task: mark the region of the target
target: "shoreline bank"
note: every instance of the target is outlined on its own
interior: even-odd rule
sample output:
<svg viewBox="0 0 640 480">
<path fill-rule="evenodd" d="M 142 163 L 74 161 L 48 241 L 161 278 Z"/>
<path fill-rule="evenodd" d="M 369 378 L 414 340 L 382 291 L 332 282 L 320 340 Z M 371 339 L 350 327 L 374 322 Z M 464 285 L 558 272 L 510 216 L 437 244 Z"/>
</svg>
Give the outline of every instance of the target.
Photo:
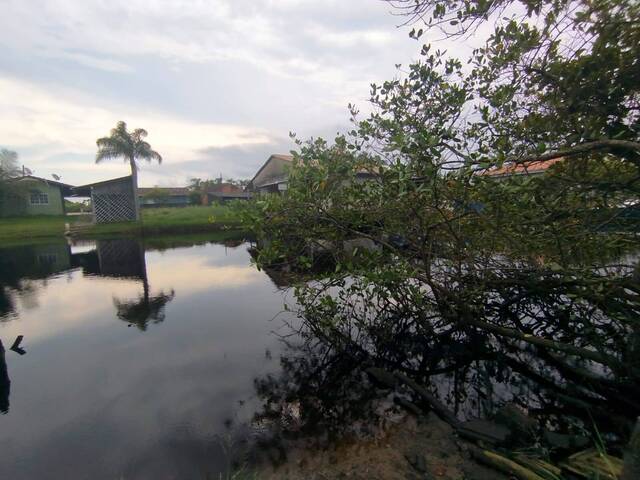
<svg viewBox="0 0 640 480">
<path fill-rule="evenodd" d="M 0 246 L 9 246 L 22 244 L 26 242 L 35 243 L 50 241 L 58 241 L 66 238 L 79 239 L 96 239 L 114 235 L 134 237 L 184 235 L 214 233 L 228 231 L 242 232 L 242 225 L 229 206 L 214 206 L 210 207 L 188 207 L 177 209 L 165 209 L 143 210 L 142 222 L 127 222 L 103 224 L 93 224 L 89 222 L 90 216 L 44 216 L 0 218 Z M 65 235 L 68 229 L 72 235 Z"/>
</svg>

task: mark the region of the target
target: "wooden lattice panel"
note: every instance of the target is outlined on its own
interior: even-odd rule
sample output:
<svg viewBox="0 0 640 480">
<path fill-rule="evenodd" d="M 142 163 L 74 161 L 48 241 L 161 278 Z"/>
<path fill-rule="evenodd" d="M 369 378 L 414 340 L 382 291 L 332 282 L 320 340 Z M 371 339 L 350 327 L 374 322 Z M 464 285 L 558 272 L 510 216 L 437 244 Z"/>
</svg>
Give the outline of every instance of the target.
<svg viewBox="0 0 640 480">
<path fill-rule="evenodd" d="M 126 193 L 93 193 L 92 197 L 94 203 L 95 223 L 108 223 L 126 221 L 131 221 L 135 220 L 135 208 L 133 196 Z"/>
</svg>

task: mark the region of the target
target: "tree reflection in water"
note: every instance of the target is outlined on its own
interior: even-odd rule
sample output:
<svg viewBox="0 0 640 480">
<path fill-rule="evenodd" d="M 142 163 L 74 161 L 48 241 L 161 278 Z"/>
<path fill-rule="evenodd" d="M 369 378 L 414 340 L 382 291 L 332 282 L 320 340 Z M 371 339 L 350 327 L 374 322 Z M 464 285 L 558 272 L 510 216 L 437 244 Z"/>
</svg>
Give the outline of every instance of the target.
<svg viewBox="0 0 640 480">
<path fill-rule="evenodd" d="M 341 298 L 342 310 L 331 310 L 333 322 L 327 322 L 327 311 L 318 303 L 299 312 L 304 326 L 295 330 L 302 342 L 289 345 L 281 359 L 282 374 L 256 379 L 255 386 L 263 405 L 255 420 L 256 425 L 268 422 L 278 434 L 278 442 L 298 441 L 301 436 L 313 442 L 354 435 L 373 435 L 398 404 L 408 400 L 425 409 L 429 409 L 413 391 L 401 385 L 384 389 L 365 372 L 374 366 L 388 372 L 400 372 L 424 386 L 460 419 L 490 418 L 505 405 L 516 405 L 536 422 L 533 438 L 542 438 L 549 432 L 591 436 L 603 435 L 614 448 L 624 443 L 640 410 L 640 385 L 636 382 L 639 333 L 614 317 L 601 315 L 596 310 L 580 311 L 581 305 L 567 303 L 567 294 L 574 286 L 554 285 L 549 277 L 534 285 L 524 285 L 511 278 L 500 297 L 488 298 L 487 307 L 494 309 L 497 326 L 502 318 L 519 318 L 525 331 L 582 348 L 590 345 L 595 335 L 607 336 L 607 350 L 625 360 L 605 364 L 543 347 L 521 339 L 498 335 L 470 324 L 455 324 L 434 319 L 428 322 L 416 321 L 411 312 L 401 311 L 402 304 L 386 304 L 379 310 L 361 311 L 357 299 Z M 300 411 L 294 428 L 289 428 L 285 412 L 294 404 Z M 633 310 L 638 306 L 631 302 L 618 307 Z M 586 315 L 592 320 L 588 324 L 581 321 Z M 500 298 L 513 299 L 506 305 Z"/>
<path fill-rule="evenodd" d="M 159 295 L 150 296 L 147 280 L 145 280 L 144 294 L 139 296 L 137 300 L 125 301 L 114 299 L 114 304 L 116 308 L 118 318 L 132 325 L 135 325 L 140 331 L 146 331 L 147 327 L 150 323 L 161 323 L 165 318 L 165 307 L 175 297 L 175 293 L 172 289 L 168 295 L 161 291 Z"/>
<path fill-rule="evenodd" d="M 165 306 L 174 299 L 176 293 L 173 289 L 167 294 L 163 291 L 156 295 L 151 295 L 149 281 L 146 268 L 145 249 L 141 242 L 129 240 L 118 240 L 115 248 L 107 249 L 98 242 L 98 247 L 103 268 L 105 261 L 109 258 L 116 267 L 110 266 L 112 271 L 116 271 L 121 275 L 125 274 L 129 277 L 140 279 L 143 286 L 143 294 L 136 299 L 125 301 L 115 298 L 113 300 L 118 318 L 136 327 L 141 331 L 145 331 L 150 323 L 157 324 L 165 320 Z M 127 268 L 133 270 L 129 271 L 122 270 Z"/>
</svg>

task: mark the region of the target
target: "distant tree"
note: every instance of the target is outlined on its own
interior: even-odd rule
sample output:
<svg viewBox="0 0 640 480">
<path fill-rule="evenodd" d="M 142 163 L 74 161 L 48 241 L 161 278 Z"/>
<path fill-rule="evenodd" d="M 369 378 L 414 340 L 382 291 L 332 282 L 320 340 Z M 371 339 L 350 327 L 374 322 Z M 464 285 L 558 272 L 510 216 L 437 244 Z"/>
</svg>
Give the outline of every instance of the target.
<svg viewBox="0 0 640 480">
<path fill-rule="evenodd" d="M 144 195 L 145 198 L 152 200 L 156 202 L 161 202 L 166 201 L 169 197 L 169 193 L 164 189 L 160 188 L 156 186 Z"/>
<path fill-rule="evenodd" d="M 87 212 L 91 210 L 91 206 L 89 198 L 80 202 L 76 201 L 73 202 L 66 199 L 64 200 L 66 212 L 79 213 L 83 212 Z"/>
<path fill-rule="evenodd" d="M 111 130 L 110 136 L 99 138 L 96 142 L 98 149 L 96 156 L 96 163 L 117 158 L 122 158 L 130 163 L 134 189 L 134 198 L 136 214 L 136 220 L 140 219 L 137 180 L 138 165 L 137 161 L 142 160 L 149 162 L 156 160 L 159 164 L 163 161 L 161 155 L 152 149 L 149 143 L 144 140 L 148 134 L 146 130 L 138 128 L 129 133 L 125 121 L 120 121 L 115 128 Z"/>
<path fill-rule="evenodd" d="M 201 185 L 203 181 L 201 178 L 191 178 L 189 181 L 188 188 L 191 190 L 195 191 L 199 191 L 201 187 Z"/>
<path fill-rule="evenodd" d="M 200 205 L 202 202 L 202 194 L 197 191 L 191 191 L 189 194 L 189 203 L 193 205 Z"/>
<path fill-rule="evenodd" d="M 191 178 L 189 182 L 188 188 L 194 191 L 201 192 L 212 186 L 216 185 L 225 184 L 229 184 L 237 186 L 243 188 L 250 182 L 246 179 L 240 179 L 228 178 L 224 179 L 224 181 L 222 177 L 218 177 L 214 179 Z"/>
<path fill-rule="evenodd" d="M 17 152 L 2 148 L 0 151 L 0 181 L 3 180 L 18 176 L 20 172 L 18 164 L 18 156 Z"/>
<path fill-rule="evenodd" d="M 225 180 L 225 183 L 228 183 L 242 188 L 246 187 L 249 183 L 249 179 L 239 179 L 229 178 Z"/>
<path fill-rule="evenodd" d="M 19 176 L 20 174 L 20 170 L 18 164 L 18 156 L 17 152 L 3 148 L 4 149 L 0 149 L 0 215 L 2 214 L 5 202 L 7 202 L 7 198 L 18 193 L 20 186 L 16 183 L 20 182 L 10 182 L 8 181 Z"/>
</svg>

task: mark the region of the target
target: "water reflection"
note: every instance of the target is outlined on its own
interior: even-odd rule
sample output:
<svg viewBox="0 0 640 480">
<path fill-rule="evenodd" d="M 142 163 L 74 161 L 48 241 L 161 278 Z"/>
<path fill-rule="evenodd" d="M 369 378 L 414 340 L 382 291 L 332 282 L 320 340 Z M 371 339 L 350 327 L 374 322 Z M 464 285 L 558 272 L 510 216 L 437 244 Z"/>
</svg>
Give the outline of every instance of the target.
<svg viewBox="0 0 640 480">
<path fill-rule="evenodd" d="M 117 311 L 117 317 L 130 325 L 135 325 L 140 331 L 146 331 L 149 323 L 161 323 L 165 318 L 165 308 L 168 303 L 174 299 L 176 292 L 172 290 L 168 295 L 162 292 L 158 295 L 150 296 L 148 283 L 145 279 L 144 284 L 144 294 L 136 300 L 126 301 L 122 301 L 118 299 L 114 299 L 114 304 Z"/>
<path fill-rule="evenodd" d="M 141 242 L 131 239 L 116 239 L 118 240 L 98 241 L 96 251 L 97 263 L 90 263 L 90 265 L 99 267 L 92 274 L 113 277 L 138 279 L 142 282 L 143 294 L 138 296 L 135 300 L 122 300 L 114 297 L 113 302 L 117 313 L 117 317 L 130 325 L 135 325 L 140 331 L 146 331 L 149 323 L 161 323 L 165 318 L 164 310 L 167 304 L 175 298 L 175 291 L 173 290 L 168 294 L 161 292 L 156 295 L 150 295 L 149 280 L 146 267 L 145 252 Z"/>
<path fill-rule="evenodd" d="M 9 410 L 9 402 L 11 381 L 9 377 L 6 359 L 6 353 L 1 339 L 0 341 L 0 413 L 7 414 Z M 15 340 L 10 348 L 10 350 L 21 356 L 26 355 L 26 350 L 21 345 L 24 338 L 21 334 Z"/>
<path fill-rule="evenodd" d="M 492 418 L 511 405 L 527 415 L 533 426 L 527 436 L 521 435 L 509 446 L 538 446 L 553 448 L 549 439 L 555 433 L 587 437 L 587 443 L 601 435 L 615 449 L 623 446 L 640 412 L 639 355 L 640 335 L 636 325 L 624 321 L 636 317 L 639 310 L 637 291 L 637 252 L 612 257 L 592 275 L 593 284 L 600 283 L 602 274 L 613 278 L 626 288 L 618 303 L 614 294 L 605 307 L 605 296 L 597 297 L 595 305 L 578 302 L 579 294 L 586 296 L 593 294 L 592 283 L 577 292 L 573 281 L 559 281 L 551 275 L 523 284 L 518 275 L 523 267 L 504 269 L 504 282 L 487 294 L 486 311 L 496 326 L 506 325 L 515 318 L 527 336 L 495 335 L 495 330 L 475 328 L 471 322 L 449 322 L 421 307 L 412 310 L 400 301 L 389 301 L 365 308 L 347 288 L 360 280 L 350 277 L 342 290 L 329 288 L 321 295 L 315 290 L 306 309 L 298 313 L 304 324 L 284 335 L 286 348 L 280 358 L 281 372 L 261 377 L 255 381 L 256 392 L 263 403 L 262 410 L 255 418 L 256 423 L 271 422 L 280 434 L 270 441 L 281 451 L 288 451 L 293 442 L 325 447 L 332 438 L 348 436 L 375 436 L 380 425 L 397 410 L 397 405 L 410 401 L 425 409 L 431 408 L 423 397 L 397 380 L 398 373 L 422 385 L 450 414 L 454 424 L 468 420 Z M 552 350 L 528 341 L 534 335 L 559 341 Z M 299 417 L 292 430 L 285 419 L 291 405 L 297 405 Z M 577 356 L 573 348 L 589 348 L 597 353 L 590 358 Z M 371 375 L 371 368 L 388 373 L 387 383 Z M 323 301 L 330 297 L 339 298 L 338 302 Z"/>
<path fill-rule="evenodd" d="M 85 275 L 138 280 L 144 280 L 146 276 L 145 251 L 142 242 L 136 239 L 125 238 L 121 239 L 99 240 L 95 242 L 95 248 L 71 255 L 72 267 L 81 267 Z"/>
<path fill-rule="evenodd" d="M 1 340 L 0 341 L 0 413 L 6 414 L 9 409 L 10 385 L 11 383 L 9 378 L 6 360 L 5 355 L 5 350 Z"/>
<path fill-rule="evenodd" d="M 33 293 L 32 280 L 46 279 L 51 276 L 72 269 L 71 248 L 65 243 L 41 245 L 26 245 L 9 249 L 0 250 L 0 321 L 8 321 L 16 316 L 15 292 L 26 298 Z"/>
<path fill-rule="evenodd" d="M 140 281 L 143 292 L 134 299 L 113 298 L 113 302 L 117 317 L 145 332 L 149 323 L 160 323 L 165 319 L 165 306 L 175 298 L 175 290 L 170 290 L 168 294 L 161 290 L 156 294 L 151 294 L 145 259 L 145 249 L 141 241 L 129 238 L 80 243 L 78 252 L 74 252 L 73 244 L 37 245 L 11 249 L 0 253 L 0 318 L 6 321 L 15 317 L 15 297 L 27 298 L 31 296 L 30 305 L 37 306 L 36 291 L 32 280 L 44 280 L 67 271 L 81 269 L 84 276 L 100 277 Z"/>
<path fill-rule="evenodd" d="M 269 322 L 282 308 L 283 298 L 266 275 L 255 270 L 241 238 L 224 238 L 219 241 L 183 239 L 142 243 L 124 239 L 70 245 L 60 244 L 0 249 L 0 283 L 4 301 L 0 336 L 4 342 L 0 371 L 0 400 L 9 413 L 0 417 L 0 478 L 25 479 L 39 478 L 58 479 L 76 478 L 109 479 L 217 478 L 229 468 L 227 448 L 221 439 L 228 437 L 227 419 L 240 424 L 252 417 L 255 406 L 252 378 L 279 369 L 277 362 L 264 358 L 266 348 L 278 357 L 280 345 L 271 334 L 276 325 Z M 18 361 L 9 346 L 17 334 L 29 339 L 30 352 Z M 143 336 L 131 332 L 147 329 Z M 126 329 L 123 320 L 137 329 Z"/>
<path fill-rule="evenodd" d="M 534 443 L 553 452 L 554 445 L 545 440 L 554 434 L 591 443 L 596 434 L 594 428 L 614 445 L 628 434 L 640 412 L 640 388 L 635 382 L 592 374 L 582 365 L 569 365 L 559 357 L 509 342 L 497 342 L 485 335 L 466 338 L 453 334 L 439 336 L 435 342 L 425 344 L 422 337 L 409 333 L 393 340 L 381 332 L 354 331 L 341 339 L 331 338 L 305 327 L 290 338 L 304 339 L 287 345 L 280 358 L 281 372 L 256 378 L 255 391 L 262 402 L 262 408 L 253 419 L 256 426 L 268 425 L 275 434 L 263 439 L 263 448 L 269 453 L 267 460 L 275 464 L 281 463 L 292 448 L 304 448 L 309 451 L 328 448 L 338 439 L 375 438 L 400 414 L 415 405 L 427 412 L 432 407 L 411 389 L 391 378 L 390 384 L 371 375 L 370 371 L 400 372 L 419 382 L 461 421 L 490 418 L 513 406 L 526 413 L 529 423 L 525 434 L 518 429 L 510 439 L 510 447 L 527 447 Z M 372 355 L 371 344 L 376 344 L 379 355 Z M 291 408 L 298 412 L 292 422 Z"/>
</svg>

